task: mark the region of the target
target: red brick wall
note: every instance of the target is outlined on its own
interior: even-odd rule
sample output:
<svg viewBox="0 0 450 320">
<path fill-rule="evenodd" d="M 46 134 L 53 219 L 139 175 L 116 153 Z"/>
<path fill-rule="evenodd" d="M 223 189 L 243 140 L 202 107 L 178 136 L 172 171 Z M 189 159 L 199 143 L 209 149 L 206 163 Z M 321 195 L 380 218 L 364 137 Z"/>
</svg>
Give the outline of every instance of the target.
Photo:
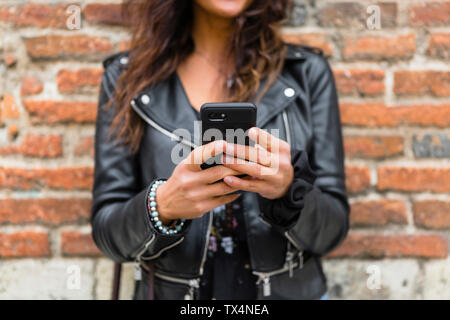
<svg viewBox="0 0 450 320">
<path fill-rule="evenodd" d="M 288 41 L 322 47 L 333 68 L 339 92 L 346 158 L 347 183 L 351 204 L 351 231 L 346 241 L 325 260 L 331 275 L 332 296 L 338 298 L 353 297 L 450 297 L 449 293 L 439 296 L 439 285 L 427 284 L 435 280 L 426 276 L 427 264 L 441 263 L 448 266 L 448 246 L 450 223 L 450 1 L 375 1 L 301 0 L 296 2 L 296 14 L 285 28 L 284 35 Z M 93 138 L 97 96 L 102 70 L 100 62 L 105 57 L 126 47 L 128 36 L 120 18 L 118 1 L 77 1 L 82 13 L 80 30 L 67 30 L 66 23 L 68 18 L 66 1 L 53 0 L 30 2 L 4 1 L 0 2 L 0 158 L 0 259 L 3 265 L 12 265 L 31 258 L 46 261 L 80 258 L 81 263 L 92 263 L 94 270 L 103 259 L 90 238 L 89 226 L 90 192 L 93 180 Z M 397 261 L 406 261 L 425 274 L 408 295 L 398 295 L 394 289 L 386 296 L 376 293 L 344 293 L 353 285 L 333 280 L 333 268 L 370 261 L 393 267 Z M 381 30 L 368 30 L 366 8 L 376 3 L 381 10 Z M 97 287 L 102 281 L 92 281 L 92 292 L 84 298 L 102 298 Z M 443 267 L 445 277 L 450 276 L 448 267 Z"/>
</svg>

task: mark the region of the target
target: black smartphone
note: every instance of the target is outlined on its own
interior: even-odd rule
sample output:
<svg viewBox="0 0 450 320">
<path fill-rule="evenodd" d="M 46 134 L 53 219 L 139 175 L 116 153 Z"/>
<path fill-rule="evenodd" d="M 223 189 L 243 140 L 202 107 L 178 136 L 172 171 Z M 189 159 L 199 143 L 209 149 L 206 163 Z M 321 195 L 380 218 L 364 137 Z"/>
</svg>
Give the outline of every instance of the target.
<svg viewBox="0 0 450 320">
<path fill-rule="evenodd" d="M 200 111 L 202 126 L 202 145 L 209 143 L 216 140 L 224 140 L 230 143 L 251 146 L 255 143 L 249 139 L 248 134 L 249 129 L 256 126 L 257 112 L 256 106 L 252 103 L 248 102 L 231 102 L 229 103 L 206 103 L 202 105 Z M 209 159 L 201 165 L 202 170 L 216 165 L 221 164 L 222 155 L 218 155 Z"/>
</svg>

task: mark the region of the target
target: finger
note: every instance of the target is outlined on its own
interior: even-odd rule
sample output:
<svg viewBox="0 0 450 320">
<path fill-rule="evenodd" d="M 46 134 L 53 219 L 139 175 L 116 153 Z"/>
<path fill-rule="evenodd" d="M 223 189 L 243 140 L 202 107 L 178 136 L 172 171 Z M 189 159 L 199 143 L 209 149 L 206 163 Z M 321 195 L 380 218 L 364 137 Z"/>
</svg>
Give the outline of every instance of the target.
<svg viewBox="0 0 450 320">
<path fill-rule="evenodd" d="M 265 149 L 269 151 L 278 153 L 283 144 L 287 144 L 285 141 L 281 140 L 270 134 L 268 132 L 257 127 L 252 127 L 249 131 L 249 137 L 254 141 L 260 146 Z"/>
<path fill-rule="evenodd" d="M 208 198 L 222 196 L 229 194 L 233 192 L 238 191 L 238 189 L 234 188 L 223 182 L 218 182 L 207 186 L 204 190 L 204 195 Z"/>
<path fill-rule="evenodd" d="M 227 155 L 223 157 L 223 165 L 227 167 L 240 172 L 240 173 L 244 173 L 257 178 L 261 178 L 262 176 L 262 169 L 264 168 L 268 168 L 262 166 L 257 163 L 243 160 L 242 159 L 232 158 Z"/>
<path fill-rule="evenodd" d="M 240 195 L 241 194 L 234 194 L 230 195 L 226 195 L 209 199 L 202 202 L 203 212 L 205 212 L 213 209 L 217 207 L 231 202 L 237 199 Z"/>
<path fill-rule="evenodd" d="M 198 176 L 199 182 L 207 184 L 213 183 L 222 179 L 226 176 L 231 175 L 237 175 L 241 173 L 231 168 L 228 168 L 222 165 L 218 165 L 201 171 L 195 174 L 199 175 Z"/>
<path fill-rule="evenodd" d="M 264 190 L 265 186 L 267 183 L 265 181 L 257 179 L 244 179 L 233 176 L 228 176 L 224 178 L 224 183 L 236 189 L 246 191 L 254 192 L 258 193 Z"/>
<path fill-rule="evenodd" d="M 200 165 L 208 159 L 224 152 L 226 142 L 222 140 L 217 140 L 219 141 L 214 141 L 202 146 L 195 148 L 183 162 L 190 167 L 188 168 L 195 171 L 201 171 Z"/>
<path fill-rule="evenodd" d="M 266 150 L 260 147 L 254 147 L 238 144 L 226 143 L 225 153 L 236 158 L 243 159 L 258 163 L 264 166 L 271 166 L 273 155 Z"/>
</svg>

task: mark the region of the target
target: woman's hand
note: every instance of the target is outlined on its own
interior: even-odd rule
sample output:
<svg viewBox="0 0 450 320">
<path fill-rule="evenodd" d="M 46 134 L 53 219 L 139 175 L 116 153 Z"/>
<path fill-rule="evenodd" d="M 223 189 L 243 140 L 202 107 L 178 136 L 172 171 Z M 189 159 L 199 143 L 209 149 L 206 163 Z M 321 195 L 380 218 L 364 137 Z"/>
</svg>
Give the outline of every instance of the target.
<svg viewBox="0 0 450 320">
<path fill-rule="evenodd" d="M 224 166 L 246 174 L 250 177 L 241 178 L 230 176 L 224 178 L 224 181 L 229 187 L 247 191 L 255 192 L 268 199 L 276 199 L 284 196 L 292 182 L 294 174 L 291 162 L 290 147 L 288 143 L 271 135 L 267 132 L 256 127 L 249 129 L 249 137 L 259 145 L 255 147 L 251 147 L 235 144 L 227 144 L 226 153 L 228 155 L 223 158 Z"/>
<path fill-rule="evenodd" d="M 208 144 L 198 147 L 191 152 L 189 156 L 176 166 L 172 174 L 165 184 L 161 185 L 157 190 L 156 198 L 159 217 L 162 223 L 166 224 L 171 220 L 182 218 L 190 219 L 200 217 L 210 210 L 224 204 L 234 201 L 234 200 L 240 196 L 235 194 L 231 195 L 228 194 L 238 190 L 232 187 L 223 182 L 215 182 L 222 179 L 227 176 L 239 174 L 236 170 L 219 165 L 203 170 L 199 166 L 212 156 L 223 153 L 226 145 L 226 141 L 215 141 Z"/>
</svg>

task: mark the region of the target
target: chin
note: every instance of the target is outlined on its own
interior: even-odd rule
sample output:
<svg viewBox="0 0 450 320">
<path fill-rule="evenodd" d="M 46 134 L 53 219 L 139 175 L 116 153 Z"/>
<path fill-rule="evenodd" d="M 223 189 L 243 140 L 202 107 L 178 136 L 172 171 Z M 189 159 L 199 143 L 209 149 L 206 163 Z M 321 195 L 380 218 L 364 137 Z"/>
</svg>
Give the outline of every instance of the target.
<svg viewBox="0 0 450 320">
<path fill-rule="evenodd" d="M 251 4 L 253 0 L 194 0 L 195 4 L 199 6 L 204 10 L 213 15 L 219 16 L 225 18 L 233 18 L 245 11 L 247 7 Z"/>
</svg>

